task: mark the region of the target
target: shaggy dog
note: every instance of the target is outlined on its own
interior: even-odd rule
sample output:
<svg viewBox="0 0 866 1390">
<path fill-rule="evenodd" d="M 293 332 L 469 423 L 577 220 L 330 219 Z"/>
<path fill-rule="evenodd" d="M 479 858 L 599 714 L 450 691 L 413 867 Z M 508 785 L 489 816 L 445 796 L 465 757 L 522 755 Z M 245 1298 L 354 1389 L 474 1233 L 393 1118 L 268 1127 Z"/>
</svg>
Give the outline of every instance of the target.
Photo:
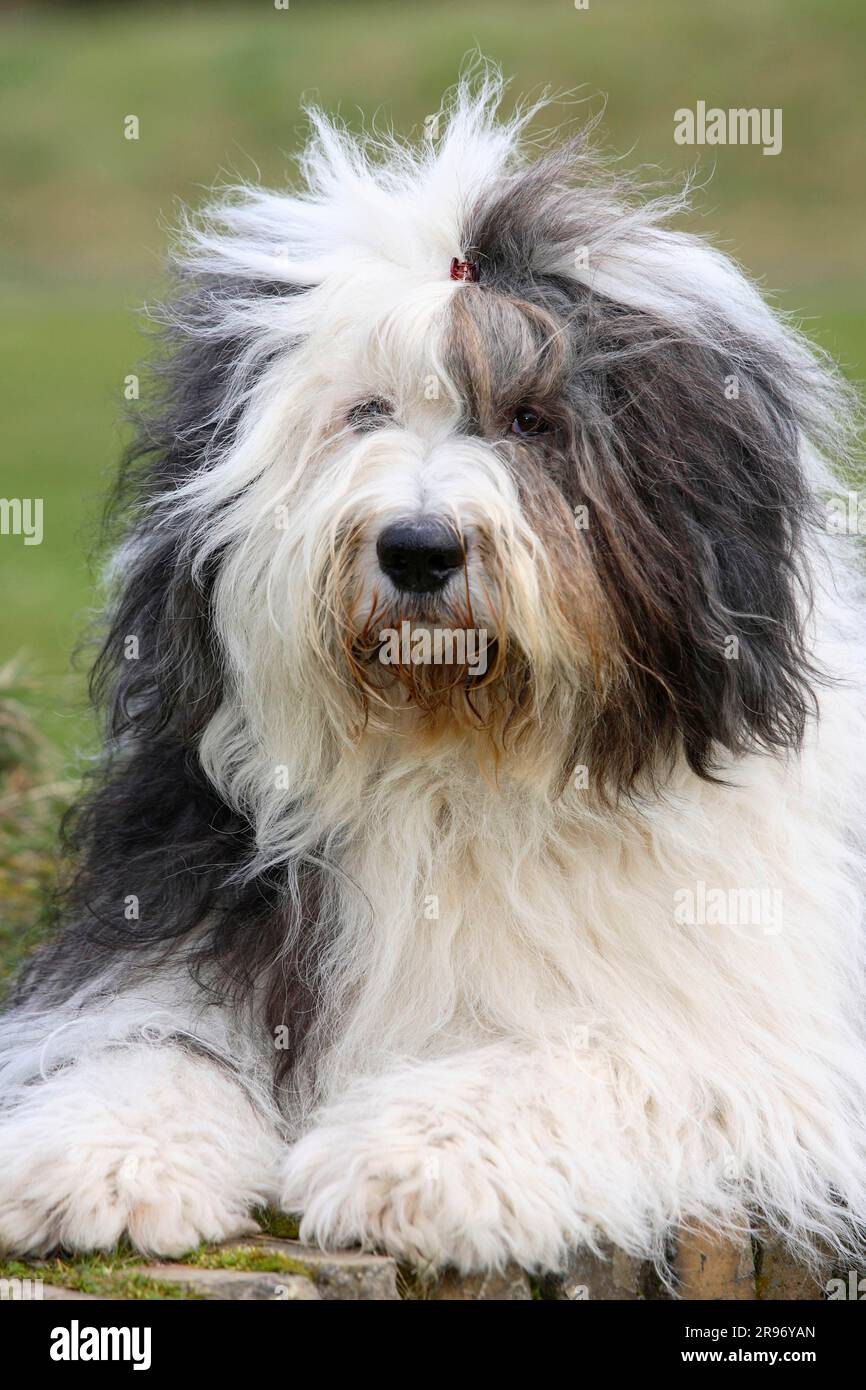
<svg viewBox="0 0 866 1390">
<path fill-rule="evenodd" d="M 530 109 L 503 120 L 495 72 L 463 81 L 416 149 L 388 136 L 357 138 L 314 112 L 299 194 L 240 187 L 187 224 L 155 390 L 122 478 L 108 627 L 94 682 L 108 722 L 104 761 L 72 824 L 78 866 L 58 934 L 26 971 L 1 1029 L 0 1246 L 16 1251 L 109 1246 L 125 1233 L 141 1250 L 170 1254 L 250 1228 L 250 1210 L 269 1200 L 303 1216 L 302 1237 L 331 1246 L 360 1242 L 430 1266 L 557 1268 L 568 1248 L 605 1239 L 663 1264 L 670 1232 L 689 1221 L 726 1233 L 770 1227 L 799 1249 L 857 1250 L 866 1213 L 862 854 L 855 842 L 866 756 L 862 606 L 845 543 L 833 540 L 823 498 L 850 443 L 852 404 L 842 384 L 721 253 L 664 224 L 683 200 L 635 191 L 579 138 L 529 161 L 520 149 Z M 477 636 L 485 659 L 472 663 L 455 637 Z"/>
</svg>

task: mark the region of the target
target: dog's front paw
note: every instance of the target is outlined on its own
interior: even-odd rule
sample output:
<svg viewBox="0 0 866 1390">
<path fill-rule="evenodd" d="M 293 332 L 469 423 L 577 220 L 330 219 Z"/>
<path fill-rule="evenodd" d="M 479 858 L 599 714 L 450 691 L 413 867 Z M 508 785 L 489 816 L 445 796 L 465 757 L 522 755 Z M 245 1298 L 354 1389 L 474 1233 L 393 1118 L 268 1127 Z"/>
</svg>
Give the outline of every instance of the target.
<svg viewBox="0 0 866 1390">
<path fill-rule="evenodd" d="M 464 1272 L 501 1268 L 512 1260 L 527 1268 L 554 1268 L 560 1263 L 569 1234 L 569 1214 L 573 1206 L 564 1176 L 548 1163 L 534 1164 L 516 1151 L 494 1143 L 463 1125 L 420 1124 L 402 1129 L 393 1123 L 370 1121 L 362 1125 L 324 1124 L 312 1130 L 291 1149 L 283 1165 L 281 1199 L 284 1209 L 302 1215 L 300 1238 L 330 1248 L 354 1245 L 383 1250 L 422 1269 L 436 1270 L 450 1264 Z"/>
<path fill-rule="evenodd" d="M 73 1148 L 48 1144 L 24 1125 L 10 1136 L 0 1135 L 0 1163 L 14 1152 L 14 1162 L 0 1176 L 0 1250 L 41 1254 L 57 1246 L 72 1250 L 111 1249 L 124 1235 L 143 1253 L 180 1256 L 203 1240 L 216 1241 L 258 1229 L 244 1210 L 210 1186 L 201 1155 L 176 1150 L 165 1152 L 136 1136 L 84 1136 Z M 38 1151 L 31 1142 L 38 1137 Z"/>
<path fill-rule="evenodd" d="M 0 1250 L 18 1253 L 43 1253 L 57 1246 L 75 1250 L 112 1248 L 123 1235 L 144 1253 L 176 1256 L 204 1241 L 216 1241 L 257 1230 L 248 1212 L 272 1190 L 277 1151 L 238 1090 L 207 1063 L 152 1049 L 137 1057 L 122 1053 L 63 1071 L 33 1089 L 27 1099 L 0 1123 Z"/>
</svg>

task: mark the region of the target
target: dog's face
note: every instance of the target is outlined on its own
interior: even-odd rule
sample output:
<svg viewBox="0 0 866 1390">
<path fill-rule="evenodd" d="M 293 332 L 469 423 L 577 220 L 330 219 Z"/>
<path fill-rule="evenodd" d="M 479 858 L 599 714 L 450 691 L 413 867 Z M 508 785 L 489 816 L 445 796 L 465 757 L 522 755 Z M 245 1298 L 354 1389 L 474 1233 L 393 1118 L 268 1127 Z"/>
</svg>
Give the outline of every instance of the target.
<svg viewBox="0 0 866 1390">
<path fill-rule="evenodd" d="M 681 754 L 700 776 L 711 773 L 718 751 L 796 746 L 808 712 L 810 672 L 802 640 L 801 539 L 811 500 L 802 469 L 808 435 L 819 436 L 832 412 L 822 376 L 734 267 L 698 242 L 657 228 L 658 210 L 639 212 L 607 193 L 574 186 L 574 150 L 511 173 L 480 128 L 467 173 L 454 146 L 462 130 L 414 178 L 349 169 L 320 146 L 311 158 L 333 163 L 313 203 L 257 195 L 218 214 L 226 231 L 199 234 L 198 287 L 184 312 L 171 487 L 156 504 L 175 533 L 174 570 L 207 597 L 194 605 L 210 656 L 206 695 L 194 681 L 206 766 L 287 764 L 301 784 L 371 740 L 482 742 L 561 789 L 578 765 L 605 796 L 629 789 Z M 450 633 L 441 658 L 418 636 Z M 474 188 L 471 165 L 494 161 Z"/>
<path fill-rule="evenodd" d="M 541 306 L 480 284 L 458 288 L 445 274 L 431 287 L 394 287 L 383 274 L 365 303 L 352 303 L 356 321 L 346 323 L 347 304 L 323 291 L 314 334 L 293 361 L 285 457 L 262 481 L 255 505 L 269 506 L 272 525 L 258 527 L 260 567 L 273 620 L 276 592 L 289 597 L 276 624 L 321 700 L 330 700 L 334 719 L 357 739 L 372 730 L 413 732 L 442 739 L 477 732 L 505 748 L 539 721 L 552 702 L 597 699 L 616 658 L 615 635 L 596 571 L 580 535 L 580 486 L 568 391 L 575 369 L 567 323 Z M 240 598 L 250 556 L 250 540 L 230 559 L 217 588 Z M 463 636 L 437 659 L 416 649 L 418 632 Z M 391 632 L 403 639 L 390 661 L 387 640 Z M 259 648 L 279 664 L 273 641 Z M 256 654 L 247 648 L 240 661 L 247 670 Z"/>
</svg>

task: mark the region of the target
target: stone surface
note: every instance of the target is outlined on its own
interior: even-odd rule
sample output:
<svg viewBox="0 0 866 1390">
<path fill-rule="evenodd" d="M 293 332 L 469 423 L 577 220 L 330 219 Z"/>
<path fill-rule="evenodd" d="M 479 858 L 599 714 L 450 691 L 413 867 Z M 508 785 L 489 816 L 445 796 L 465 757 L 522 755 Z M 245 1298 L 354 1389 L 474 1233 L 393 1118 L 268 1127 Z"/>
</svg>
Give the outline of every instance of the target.
<svg viewBox="0 0 866 1390">
<path fill-rule="evenodd" d="M 543 1298 L 561 1301 L 606 1300 L 634 1301 L 648 1297 L 651 1284 L 652 1267 L 605 1242 L 599 1256 L 586 1249 L 572 1252 L 565 1270 L 560 1274 L 545 1276 L 540 1283 Z"/>
<path fill-rule="evenodd" d="M 761 1240 L 758 1268 L 759 1272 L 757 1283 L 758 1297 L 763 1300 L 823 1300 L 827 1270 L 816 1274 L 796 1259 L 780 1239 L 771 1237 Z"/>
<path fill-rule="evenodd" d="M 483 1275 L 460 1275 L 455 1272 L 448 1272 L 434 1285 L 429 1288 L 424 1295 L 425 1301 L 531 1301 L 532 1295 L 528 1277 L 518 1266 L 510 1265 L 502 1273 Z"/>
<path fill-rule="evenodd" d="M 714 1233 L 696 1228 L 682 1234 L 679 1240 L 675 1262 L 679 1297 L 689 1300 L 752 1300 L 756 1298 L 755 1266 L 751 1239 L 721 1240 Z"/>
<path fill-rule="evenodd" d="M 258 1235 L 229 1242 L 219 1249 L 257 1256 L 280 1256 L 290 1265 L 288 1269 L 205 1268 L 173 1262 L 138 1266 L 124 1271 L 179 1285 L 192 1296 L 212 1300 L 277 1301 L 398 1301 L 401 1295 L 412 1301 L 529 1301 L 535 1297 L 553 1301 L 669 1299 L 672 1293 L 663 1287 L 650 1264 L 633 1258 L 607 1244 L 596 1255 L 584 1249 L 573 1253 L 564 1272 L 542 1277 L 533 1285 L 525 1272 L 514 1265 L 497 1274 L 463 1276 L 449 1270 L 433 1284 L 405 1269 L 399 1273 L 395 1259 L 353 1250 L 326 1253 L 291 1240 Z M 674 1258 L 680 1298 L 691 1300 L 820 1300 L 826 1296 L 825 1285 L 831 1271 L 829 1257 L 817 1274 L 792 1256 L 780 1239 L 761 1235 L 754 1260 L 751 1240 L 720 1241 L 712 1232 L 698 1229 L 682 1235 Z M 45 1282 L 40 1297 L 52 1301 L 106 1301 L 111 1295 L 96 1295 Z"/>
<path fill-rule="evenodd" d="M 245 1301 L 301 1301 L 318 1300 L 322 1297 L 312 1281 L 304 1276 L 276 1271 L 248 1271 L 229 1269 L 203 1269 L 180 1264 L 162 1264 L 154 1266 L 139 1267 L 135 1272 L 151 1278 L 179 1283 L 205 1299 Z"/>
<path fill-rule="evenodd" d="M 44 1284 L 41 1296 L 42 1301 L 64 1301 L 68 1300 L 81 1301 L 109 1301 L 100 1296 L 79 1291 L 65 1286 Z"/>
<path fill-rule="evenodd" d="M 283 1240 L 265 1236 L 254 1236 L 229 1242 L 224 1248 L 277 1254 L 301 1263 L 313 1281 L 322 1299 L 348 1301 L 393 1301 L 399 1299 L 396 1261 L 391 1257 L 364 1253 L 357 1251 L 324 1252 L 290 1240 Z"/>
</svg>

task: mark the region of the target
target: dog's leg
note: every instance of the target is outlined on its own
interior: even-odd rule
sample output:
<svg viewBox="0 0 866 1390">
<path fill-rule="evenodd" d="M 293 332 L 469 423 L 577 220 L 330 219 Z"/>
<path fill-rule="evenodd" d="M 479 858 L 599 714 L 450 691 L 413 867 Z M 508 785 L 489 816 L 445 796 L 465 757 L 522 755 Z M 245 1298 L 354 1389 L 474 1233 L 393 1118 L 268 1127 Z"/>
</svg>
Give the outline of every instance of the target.
<svg viewBox="0 0 866 1390">
<path fill-rule="evenodd" d="M 608 1163 L 616 1126 L 610 1089 L 599 1075 L 582 1075 L 567 1059 L 505 1045 L 425 1063 L 361 1082 L 320 1112 L 312 1129 L 292 1147 L 284 1163 L 281 1201 L 286 1210 L 303 1214 L 301 1237 L 327 1247 L 358 1243 L 382 1248 L 423 1268 L 452 1264 L 464 1270 L 501 1266 L 511 1259 L 529 1268 L 556 1268 L 567 1248 L 592 1238 L 598 1229 L 589 1213 L 622 1215 L 623 1231 L 639 1203 L 640 1167 L 622 1144 L 612 1170 Z M 599 1153 L 592 1132 L 605 1129 L 604 1153 Z"/>
<path fill-rule="evenodd" d="M 208 1060 L 172 1045 L 150 1046 L 138 1043 L 97 1053 L 26 1087 L 20 1102 L 0 1118 L 0 1250 L 39 1253 L 58 1245 L 71 1249 L 111 1248 L 123 1234 L 141 1251 L 176 1256 L 204 1239 L 217 1240 L 253 1229 L 249 1208 L 272 1197 L 281 1146 L 276 1134 L 227 1071 Z"/>
</svg>

